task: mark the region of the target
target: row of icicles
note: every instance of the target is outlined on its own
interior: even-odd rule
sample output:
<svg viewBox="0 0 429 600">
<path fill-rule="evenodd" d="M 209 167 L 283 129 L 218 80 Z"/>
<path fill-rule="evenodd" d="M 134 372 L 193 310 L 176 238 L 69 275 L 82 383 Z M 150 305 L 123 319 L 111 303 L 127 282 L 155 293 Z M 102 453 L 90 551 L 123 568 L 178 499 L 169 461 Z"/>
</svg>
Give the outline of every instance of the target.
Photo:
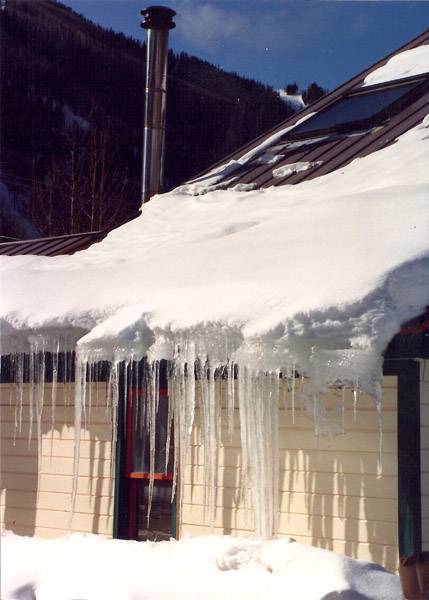
<svg viewBox="0 0 429 600">
<path fill-rule="evenodd" d="M 181 520 L 183 493 L 196 406 L 199 406 L 201 438 L 204 455 L 204 505 L 209 514 L 211 532 L 215 521 L 218 457 L 221 440 L 221 425 L 222 399 L 226 407 L 229 437 L 234 434 L 234 407 L 238 406 L 241 441 L 241 497 L 247 512 L 249 505 L 248 490 L 251 489 L 254 532 L 258 535 L 268 536 L 277 533 L 279 460 L 278 455 L 278 422 L 280 401 L 291 406 L 293 422 L 295 407 L 295 368 L 292 363 L 286 371 L 263 372 L 248 366 L 237 366 L 232 361 L 224 365 L 187 353 L 177 353 L 174 361 L 98 361 L 69 352 L 51 352 L 35 347 L 32 352 L 26 354 L 19 352 L 9 355 L 8 369 L 12 372 L 12 379 L 15 384 L 15 434 L 22 435 L 23 393 L 24 383 L 29 383 L 29 442 L 35 420 L 37 429 L 39 464 L 42 453 L 42 424 L 45 396 L 45 381 L 51 381 L 51 416 L 52 438 L 55 426 L 58 382 L 70 383 L 74 381 L 74 421 L 75 433 L 73 479 L 71 506 L 72 517 L 76 497 L 79 468 L 81 433 L 90 417 L 95 385 L 101 380 L 108 382 L 107 393 L 112 433 L 111 476 L 114 474 L 115 443 L 117 439 L 120 402 L 126 402 L 132 389 L 141 388 L 145 390 L 145 401 L 140 416 L 140 427 L 145 428 L 150 438 L 149 521 L 154 481 L 155 459 L 155 424 L 159 404 L 161 380 L 166 378 L 168 387 L 168 410 L 165 455 L 165 470 L 169 462 L 170 440 L 174 437 L 174 459 L 172 500 L 177 490 L 179 499 L 179 525 Z M 301 397 L 301 403 L 313 413 L 317 433 L 317 408 L 321 406 L 316 399 L 309 404 L 309 398 Z M 124 419 L 128 415 L 124 405 Z"/>
</svg>

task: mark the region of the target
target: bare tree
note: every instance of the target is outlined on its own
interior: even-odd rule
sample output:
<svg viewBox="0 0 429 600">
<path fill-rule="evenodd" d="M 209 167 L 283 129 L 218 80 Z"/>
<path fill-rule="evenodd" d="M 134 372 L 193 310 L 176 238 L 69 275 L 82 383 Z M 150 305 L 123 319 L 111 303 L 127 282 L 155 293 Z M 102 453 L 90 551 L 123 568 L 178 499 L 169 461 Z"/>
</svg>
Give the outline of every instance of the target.
<svg viewBox="0 0 429 600">
<path fill-rule="evenodd" d="M 62 151 L 53 156 L 42 180 L 34 178 L 32 199 L 30 212 L 32 221 L 44 235 L 49 236 L 95 231 L 113 228 L 122 222 L 130 212 L 127 206 L 128 184 L 126 167 L 121 160 L 115 141 L 107 129 L 93 126 L 85 131 L 75 125 L 65 136 Z"/>
</svg>

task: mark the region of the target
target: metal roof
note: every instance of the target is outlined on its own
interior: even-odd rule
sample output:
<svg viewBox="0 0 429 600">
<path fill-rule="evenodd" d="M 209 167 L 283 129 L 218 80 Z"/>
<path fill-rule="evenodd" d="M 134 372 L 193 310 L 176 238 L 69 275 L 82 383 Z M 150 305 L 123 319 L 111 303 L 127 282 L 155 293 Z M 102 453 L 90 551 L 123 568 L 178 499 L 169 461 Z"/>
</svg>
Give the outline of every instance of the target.
<svg viewBox="0 0 429 600">
<path fill-rule="evenodd" d="M 90 233 L 84 233 L 46 238 L 0 243 L 0 255 L 30 255 L 53 256 L 68 254 L 72 254 L 80 250 L 84 250 L 93 244 L 100 241 L 105 238 L 108 232 L 92 232 Z"/>
<path fill-rule="evenodd" d="M 343 167 L 358 157 L 362 157 L 391 144 L 401 135 L 421 122 L 429 111 L 429 94 L 426 86 L 424 95 L 412 100 L 380 127 L 373 127 L 355 134 L 339 133 L 316 137 L 304 143 L 293 143 L 292 132 L 286 133 L 234 172 L 225 176 L 225 188 L 230 188 L 240 184 L 251 184 L 255 189 L 288 184 L 296 184 L 328 173 Z M 290 118 L 213 166 L 210 170 L 204 171 L 201 175 L 207 174 L 212 169 L 233 160 L 238 160 L 250 151 L 257 149 L 259 145 L 272 136 L 294 126 L 306 116 L 326 110 L 352 91 L 371 88 L 363 88 L 364 80 L 369 74 L 382 66 L 396 54 L 423 45 L 429 44 L 429 29 L 385 58 L 376 63 Z M 272 170 L 302 162 L 313 165 L 306 170 L 284 169 L 290 172 L 282 176 L 274 176 Z M 269 154 L 274 158 L 274 163 L 262 164 L 258 159 Z M 280 147 L 285 142 L 289 142 L 287 147 Z M 216 185 L 223 185 L 221 180 Z"/>
</svg>

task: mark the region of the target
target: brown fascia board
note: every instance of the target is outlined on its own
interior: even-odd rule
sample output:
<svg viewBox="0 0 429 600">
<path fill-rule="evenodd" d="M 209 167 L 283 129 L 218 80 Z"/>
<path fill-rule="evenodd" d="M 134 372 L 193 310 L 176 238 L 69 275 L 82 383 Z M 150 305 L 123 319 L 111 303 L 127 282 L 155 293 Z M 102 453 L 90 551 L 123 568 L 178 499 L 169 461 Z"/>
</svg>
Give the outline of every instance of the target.
<svg viewBox="0 0 429 600">
<path fill-rule="evenodd" d="M 429 29 L 428 29 L 399 48 L 356 75 L 346 82 L 302 110 L 287 119 L 232 153 L 198 174 L 192 180 L 196 179 L 208 173 L 212 170 L 231 160 L 237 160 L 243 155 L 256 147 L 269 137 L 281 131 L 287 127 L 295 125 L 297 121 L 311 113 L 320 111 L 321 108 L 325 108 L 330 104 L 334 102 L 346 92 L 363 84 L 364 80 L 370 73 L 384 65 L 394 56 L 406 50 L 414 48 L 423 45 L 429 44 Z"/>
</svg>

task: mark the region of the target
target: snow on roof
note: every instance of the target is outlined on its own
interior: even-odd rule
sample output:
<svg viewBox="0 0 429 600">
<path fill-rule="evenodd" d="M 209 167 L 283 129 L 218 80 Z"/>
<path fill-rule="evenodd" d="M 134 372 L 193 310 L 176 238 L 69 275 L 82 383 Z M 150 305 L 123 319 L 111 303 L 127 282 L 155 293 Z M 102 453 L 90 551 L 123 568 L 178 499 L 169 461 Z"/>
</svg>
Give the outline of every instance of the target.
<svg viewBox="0 0 429 600">
<path fill-rule="evenodd" d="M 395 55 L 383 66 L 370 73 L 365 79 L 364 86 L 378 84 L 390 81 L 418 75 L 429 72 L 429 45 L 424 45 L 411 49 L 407 50 Z"/>
<path fill-rule="evenodd" d="M 280 140 L 285 134 L 290 132 L 296 127 L 306 121 L 316 113 L 312 112 L 305 115 L 292 125 L 283 128 L 268 137 L 240 157 L 236 160 L 231 160 L 218 166 L 177 188 L 176 192 L 194 195 L 201 195 L 219 189 L 224 189 L 231 186 L 237 179 L 234 175 L 235 171 L 253 159 L 259 154 L 265 150 L 269 149 L 272 145 Z M 241 186 L 235 191 L 249 191 L 249 187 L 244 188 Z M 231 175 L 230 179 L 224 180 Z"/>
<path fill-rule="evenodd" d="M 427 238 L 429 175 L 427 167 L 429 116 L 423 123 L 398 138 L 397 142 L 331 173 L 297 185 L 246 191 L 216 189 L 216 178 L 237 165 L 227 164 L 197 181 L 155 198 L 144 206 L 140 217 L 110 233 L 102 242 L 73 256 L 47 257 L 21 256 L 1 258 L 3 285 L 1 312 L 3 354 L 25 346 L 34 335 L 48 339 L 60 337 L 61 346 L 73 345 L 77 339 L 80 352 L 107 359 L 148 355 L 153 358 L 172 358 L 178 341 L 192 338 L 196 353 L 220 360 L 251 361 L 254 368 L 279 369 L 291 364 L 318 381 L 318 385 L 340 381 L 366 386 L 379 379 L 382 351 L 404 321 L 422 312 L 429 299 Z M 364 80 L 368 84 L 428 71 L 429 47 L 424 45 L 398 54 Z M 261 150 L 259 145 L 235 162 L 241 164 Z M 262 142 L 265 148 L 285 132 L 281 131 Z"/>
<path fill-rule="evenodd" d="M 421 125 L 401 136 L 395 144 L 354 162 L 338 171 L 298 185 L 244 192 L 219 189 L 197 197 L 180 190 L 157 196 L 144 206 L 140 217 L 110 233 L 101 243 L 73 256 L 49 257 L 19 256 L 2 258 L 3 288 L 1 310 L 4 353 L 20 346 L 36 333 L 54 337 L 61 333 L 63 340 L 78 337 L 80 349 L 107 360 L 131 354 L 171 359 L 178 340 L 193 338 L 197 353 L 221 360 L 252 361 L 255 368 L 278 369 L 292 361 L 300 371 L 328 384 L 340 380 L 369 385 L 379 377 L 382 350 L 404 321 L 422 312 L 429 299 L 428 208 L 429 173 L 427 169 L 429 117 Z"/>
</svg>

